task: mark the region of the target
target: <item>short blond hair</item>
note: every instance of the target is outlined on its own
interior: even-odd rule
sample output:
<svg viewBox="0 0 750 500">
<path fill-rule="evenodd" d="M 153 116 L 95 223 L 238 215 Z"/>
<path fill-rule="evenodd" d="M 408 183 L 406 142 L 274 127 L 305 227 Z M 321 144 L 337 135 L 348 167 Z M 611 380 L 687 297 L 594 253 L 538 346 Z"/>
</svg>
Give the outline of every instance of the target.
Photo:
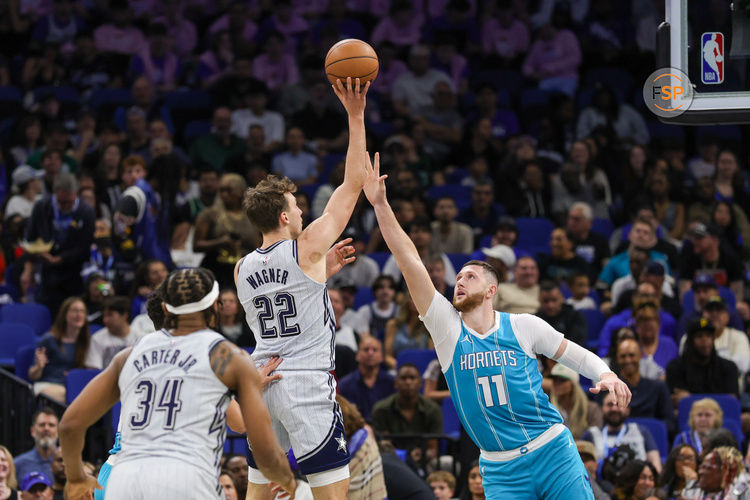
<svg viewBox="0 0 750 500">
<path fill-rule="evenodd" d="M 455 492 L 456 484 L 456 479 L 453 474 L 447 471 L 439 470 L 428 475 L 426 481 L 429 486 L 434 482 L 442 482 L 446 483 L 451 490 Z"/>
<path fill-rule="evenodd" d="M 16 471 L 13 458 L 8 448 L 0 444 L 0 452 L 4 453 L 9 466 L 8 475 L 6 481 L 7 486 L 11 489 L 18 489 L 18 484 L 16 476 Z"/>
<path fill-rule="evenodd" d="M 721 428 L 723 423 L 723 412 L 721 408 L 715 400 L 711 398 L 703 398 L 695 401 L 691 407 L 689 415 L 689 425 L 691 429 L 693 429 L 697 412 L 701 410 L 708 410 L 712 411 L 716 414 L 716 418 L 714 424 L 715 429 Z"/>
<path fill-rule="evenodd" d="M 263 233 L 271 232 L 279 227 L 279 218 L 282 212 L 288 210 L 287 201 L 284 195 L 288 192 L 294 194 L 298 187 L 287 177 L 281 177 L 269 174 L 265 179 L 259 182 L 256 187 L 247 189 L 244 196 L 243 207 L 251 223 Z"/>
</svg>

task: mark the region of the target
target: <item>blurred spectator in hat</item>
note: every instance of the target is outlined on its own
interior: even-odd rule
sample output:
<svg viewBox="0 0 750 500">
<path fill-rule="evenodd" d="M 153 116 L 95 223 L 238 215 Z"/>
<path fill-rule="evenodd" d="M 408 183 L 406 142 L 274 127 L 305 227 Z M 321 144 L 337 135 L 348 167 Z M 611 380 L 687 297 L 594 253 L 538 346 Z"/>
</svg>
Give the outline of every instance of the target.
<svg viewBox="0 0 750 500">
<path fill-rule="evenodd" d="M 231 131 L 242 139 L 246 138 L 249 132 L 249 126 L 256 123 L 264 127 L 266 142 L 266 147 L 269 151 L 275 149 L 280 146 L 284 138 L 285 130 L 285 122 L 283 117 L 280 113 L 273 111 L 267 109 L 268 97 L 268 90 L 264 83 L 251 88 L 245 98 L 244 107 L 243 107 L 232 112 L 232 126 Z"/>
<path fill-rule="evenodd" d="M 698 275 L 693 281 L 690 288 L 693 292 L 693 300 L 689 302 L 680 319 L 678 325 L 678 335 L 681 336 L 685 333 L 688 323 L 693 319 L 701 317 L 706 304 L 711 297 L 719 296 L 719 290 L 713 277 L 709 275 Z M 735 307 L 731 304 L 726 304 L 729 310 L 730 318 L 729 324 L 735 329 L 744 330 L 744 324 Z"/>
<path fill-rule="evenodd" d="M 504 67 L 520 65 L 519 58 L 527 52 L 530 41 L 529 28 L 520 20 L 516 14 L 512 0 L 503 0 L 495 4 L 495 16 L 487 20 L 482 27 L 482 50 L 485 55 L 490 57 L 494 60 L 500 61 L 500 65 Z"/>
<path fill-rule="evenodd" d="M 163 24 L 167 27 L 168 33 L 173 41 L 173 46 L 175 51 L 178 56 L 186 56 L 192 53 L 197 44 L 197 33 L 195 25 L 188 19 L 184 15 L 185 0 L 163 0 L 160 2 L 164 12 L 164 15 L 154 19 L 153 22 Z"/>
<path fill-rule="evenodd" d="M 674 318 L 680 318 L 682 311 L 681 305 L 674 296 L 674 291 L 669 283 L 674 280 L 665 273 L 664 265 L 660 262 L 654 261 L 648 261 L 641 270 L 632 289 L 619 292 L 618 301 L 614 303 L 613 312 L 617 313 L 629 307 L 635 287 L 641 283 L 651 283 L 656 291 L 656 300 L 661 309 L 667 312 Z"/>
<path fill-rule="evenodd" d="M 346 265 L 338 272 L 330 278 L 328 282 L 330 287 L 338 288 L 344 283 L 352 282 L 356 287 L 367 287 L 374 286 L 374 283 L 380 272 L 378 263 L 373 259 L 365 254 L 365 244 L 361 234 L 355 227 L 348 227 L 341 236 L 341 240 L 352 238 L 350 244 L 354 249 L 354 255 L 357 258 L 351 263 Z"/>
<path fill-rule="evenodd" d="M 421 36 L 421 32 L 424 21 L 424 16 L 420 13 L 415 12 L 412 2 L 405 0 L 393 0 L 390 5 L 388 15 L 382 18 L 378 24 L 374 27 L 371 37 L 372 42 L 377 44 L 385 40 L 389 40 L 400 48 L 412 47 L 412 50 L 419 43 Z"/>
<path fill-rule="evenodd" d="M 596 456 L 596 451 L 594 446 L 591 442 L 578 440 L 576 443 L 579 455 L 588 473 L 595 500 L 608 500 L 611 498 L 609 494 L 604 491 L 597 480 L 598 475 L 597 474 L 598 464 Z"/>
<path fill-rule="evenodd" d="M 433 212 L 436 220 L 431 223 L 433 239 L 436 243 L 436 248 L 441 252 L 450 254 L 454 253 L 469 254 L 473 252 L 474 248 L 474 236 L 471 227 L 463 223 L 454 221 L 458 215 L 458 210 L 455 202 L 452 197 L 445 196 L 437 199 Z"/>
<path fill-rule="evenodd" d="M 711 393 L 739 395 L 737 366 L 733 362 L 718 356 L 714 343 L 714 339 L 716 328 L 707 318 L 700 318 L 692 321 L 688 326 L 684 349 L 681 355 L 670 362 L 667 366 L 667 382 L 672 393 L 673 402 L 676 406 L 680 400 L 691 394 L 706 394 Z"/>
<path fill-rule="evenodd" d="M 429 255 L 425 262 L 426 268 L 433 284 L 436 290 L 449 300 L 452 301 L 454 293 L 454 286 L 447 285 L 446 278 L 446 269 L 441 254 L 437 253 L 434 253 Z"/>
<path fill-rule="evenodd" d="M 408 116 L 415 111 L 432 103 L 431 94 L 438 82 L 447 82 L 452 87 L 452 83 L 448 75 L 441 71 L 430 68 L 430 48 L 424 45 L 413 44 L 409 52 L 409 71 L 398 77 L 393 84 L 392 92 L 393 106 L 397 114 L 403 116 Z"/>
<path fill-rule="evenodd" d="M 299 79 L 299 73 L 296 59 L 293 54 L 285 51 L 285 37 L 280 31 L 272 31 L 265 35 L 264 48 L 263 53 L 259 55 L 254 59 L 253 66 L 253 76 L 261 81 L 263 81 L 271 92 L 276 92 L 286 86 L 296 84 Z"/>
<path fill-rule="evenodd" d="M 505 283 L 512 280 L 512 270 L 516 263 L 516 257 L 512 249 L 506 245 L 498 244 L 490 248 L 482 248 L 481 251 L 485 258 L 486 262 L 492 266 L 497 271 L 499 278 L 499 283 Z"/>
<path fill-rule="evenodd" d="M 503 200 L 510 214 L 517 217 L 551 217 L 551 200 L 549 184 L 539 163 L 532 160 L 520 167 L 520 180 L 504 179 Z"/>
<path fill-rule="evenodd" d="M 198 138 L 191 144 L 189 152 L 193 166 L 208 165 L 218 172 L 222 171 L 225 161 L 229 158 L 241 154 L 243 149 L 243 141 L 232 132 L 232 111 L 226 107 L 219 107 L 214 110 L 211 125 L 211 133 Z M 230 172 L 237 173 L 233 168 Z"/>
<path fill-rule="evenodd" d="M 32 90 L 38 87 L 55 85 L 63 79 L 65 75 L 65 70 L 60 52 L 60 47 L 58 43 L 50 42 L 46 42 L 43 46 L 30 48 L 22 70 L 21 82 L 25 90 Z"/>
<path fill-rule="evenodd" d="M 718 286 L 729 287 L 735 295 L 739 305 L 743 300 L 743 283 L 744 269 L 740 258 L 733 252 L 729 246 L 720 242 L 718 229 L 713 225 L 698 222 L 690 224 L 687 232 L 691 244 L 687 244 L 683 247 L 679 272 L 680 279 L 679 284 L 680 298 L 690 288 L 691 280 L 700 274 L 707 274 L 712 275 Z"/>
<path fill-rule="evenodd" d="M 580 312 L 575 310 L 572 306 L 564 303 L 564 298 L 558 285 L 551 281 L 547 280 L 540 283 L 539 288 L 539 302 L 540 306 L 538 311 L 536 311 L 536 315 L 550 324 L 557 330 L 564 333 L 565 338 L 585 348 L 588 335 L 586 319 Z"/>
<path fill-rule="evenodd" d="M 596 302 L 590 295 L 591 289 L 589 276 L 584 273 L 575 273 L 569 278 L 568 283 L 572 295 L 565 300 L 565 303 L 570 305 L 576 310 L 599 310 Z"/>
<path fill-rule="evenodd" d="M 12 177 L 13 190 L 16 194 L 11 197 L 6 205 L 4 215 L 6 220 L 12 216 L 19 215 L 24 219 L 30 218 L 34 203 L 40 199 L 44 190 L 42 180 L 45 175 L 44 171 L 37 170 L 27 165 L 22 165 L 13 170 Z"/>
<path fill-rule="evenodd" d="M 166 25 L 160 22 L 154 22 L 149 26 L 148 35 L 148 43 L 139 53 L 135 54 L 131 62 L 131 72 L 136 75 L 145 76 L 159 92 L 166 92 L 174 89 L 181 73 L 180 61 L 172 50 L 172 40 Z"/>
<path fill-rule="evenodd" d="M 361 321 L 366 324 L 371 335 L 376 337 L 382 341 L 384 337 L 385 327 L 387 321 L 395 317 L 399 312 L 399 308 L 395 301 L 396 289 L 396 283 L 391 276 L 382 274 L 378 276 L 372 283 L 372 291 L 375 299 L 372 303 L 361 306 L 357 311 Z"/>
<path fill-rule="evenodd" d="M 39 472 L 31 472 L 22 477 L 20 482 L 21 500 L 53 500 L 54 496 L 54 492 L 51 486 L 52 484 L 48 478 L 43 474 Z"/>
<path fill-rule="evenodd" d="M 400 76 L 409 71 L 408 66 L 397 57 L 397 50 L 394 44 L 387 40 L 383 40 L 376 48 L 379 58 L 379 67 L 378 78 L 371 84 L 371 90 L 389 98 L 394 84 Z"/>
<path fill-rule="evenodd" d="M 132 22 L 132 12 L 127 2 L 122 0 L 117 0 L 109 3 L 110 22 L 102 25 L 97 28 L 94 33 L 95 44 L 99 52 L 113 52 L 119 54 L 134 55 L 142 51 L 147 45 L 147 41 L 143 34 Z"/>
<path fill-rule="evenodd" d="M 590 205 L 584 202 L 577 202 L 572 204 L 568 211 L 566 225 L 566 229 L 575 246 L 575 253 L 595 268 L 597 272 L 603 267 L 610 255 L 610 251 L 607 238 L 592 230 L 593 222 L 593 212 Z"/>
<path fill-rule="evenodd" d="M 537 264 L 532 256 L 519 256 L 513 271 L 514 283 L 500 283 L 493 304 L 494 308 L 502 312 L 535 314 L 540 309 L 540 301 L 539 272 Z"/>
</svg>

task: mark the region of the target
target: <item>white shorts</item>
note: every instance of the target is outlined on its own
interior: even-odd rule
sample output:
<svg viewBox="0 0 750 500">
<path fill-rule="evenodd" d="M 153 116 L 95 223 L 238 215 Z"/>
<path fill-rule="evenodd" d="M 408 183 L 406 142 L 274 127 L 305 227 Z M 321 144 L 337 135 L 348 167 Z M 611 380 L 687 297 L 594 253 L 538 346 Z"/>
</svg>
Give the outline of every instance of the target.
<svg viewBox="0 0 750 500">
<path fill-rule="evenodd" d="M 154 499 L 173 500 L 225 500 L 225 495 L 216 477 L 212 477 L 203 470 L 184 462 L 160 457 L 119 462 L 112 468 L 106 487 L 105 500 L 150 500 Z"/>
<path fill-rule="evenodd" d="M 270 413 L 273 428 L 283 450 L 292 449 L 301 472 L 307 475 L 339 468 L 349 463 L 349 456 L 340 409 L 335 400 L 336 382 L 332 375 L 326 371 L 282 371 L 283 378 L 268 385 L 263 392 L 263 399 Z M 250 466 L 257 469 L 251 451 L 248 461 Z"/>
</svg>

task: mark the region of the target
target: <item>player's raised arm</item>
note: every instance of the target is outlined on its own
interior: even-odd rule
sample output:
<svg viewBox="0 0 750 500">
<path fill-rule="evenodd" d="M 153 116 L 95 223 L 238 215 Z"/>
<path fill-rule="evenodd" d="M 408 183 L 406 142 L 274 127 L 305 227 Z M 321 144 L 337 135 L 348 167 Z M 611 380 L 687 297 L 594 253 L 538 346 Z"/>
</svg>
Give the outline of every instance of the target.
<svg viewBox="0 0 750 500">
<path fill-rule="evenodd" d="M 435 288 L 414 244 L 399 224 L 387 200 L 385 184 L 385 176 L 381 177 L 379 167 L 379 154 L 375 153 L 373 168 L 368 168 L 368 178 L 363 190 L 374 208 L 378 224 L 384 239 L 405 279 L 413 301 L 420 315 L 426 315 L 435 294 Z M 369 167 L 369 157 L 366 158 Z"/>
<path fill-rule="evenodd" d="M 265 477 L 279 485 L 293 497 L 296 486 L 296 481 L 288 463 L 285 453 L 281 448 L 272 429 L 270 416 L 261 396 L 261 378 L 251 359 L 229 341 L 222 341 L 211 350 L 210 357 L 211 367 L 216 375 L 228 388 L 236 393 L 247 435 L 251 445 L 256 463 Z"/>
<path fill-rule="evenodd" d="M 131 348 L 126 348 L 115 356 L 108 366 L 90 382 L 86 386 L 66 410 L 60 423 L 59 436 L 67 478 L 65 489 L 65 497 L 71 500 L 86 498 L 91 488 L 98 487 L 95 477 L 85 474 L 83 466 L 82 455 L 85 439 L 86 430 L 101 418 L 118 402 L 120 395 L 118 381 L 123 364 L 131 352 Z"/>
<path fill-rule="evenodd" d="M 347 111 L 349 132 L 349 142 L 346 157 L 344 181 L 332 194 L 321 216 L 311 223 L 298 238 L 300 257 L 308 257 L 315 261 L 325 254 L 346 227 L 367 177 L 366 142 L 364 119 L 366 96 L 370 83 L 368 82 L 362 87 L 358 79 L 347 78 L 346 87 L 339 79 L 333 89 Z"/>
</svg>

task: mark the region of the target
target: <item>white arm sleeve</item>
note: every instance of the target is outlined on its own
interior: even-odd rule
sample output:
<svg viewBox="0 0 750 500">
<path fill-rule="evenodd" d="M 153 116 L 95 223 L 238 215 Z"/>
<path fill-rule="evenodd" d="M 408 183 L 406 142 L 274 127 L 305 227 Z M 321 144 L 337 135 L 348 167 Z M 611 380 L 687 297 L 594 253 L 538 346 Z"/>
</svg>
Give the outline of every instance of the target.
<svg viewBox="0 0 750 500">
<path fill-rule="evenodd" d="M 519 343 L 526 354 L 535 358 L 537 353 L 553 359 L 564 339 L 563 335 L 542 319 L 529 314 L 522 314 L 518 315 L 511 315 L 511 321 Z M 601 374 L 611 371 L 607 365 L 596 355 L 572 342 L 567 341 L 567 346 L 565 350 L 557 361 L 595 382 L 599 381 Z"/>
<path fill-rule="evenodd" d="M 457 341 L 460 335 L 461 329 L 461 320 L 459 314 L 450 302 L 439 292 L 435 291 L 435 294 L 426 314 L 419 317 L 424 323 L 433 340 L 436 352 L 443 371 L 447 370 L 451 363 Z"/>
</svg>

